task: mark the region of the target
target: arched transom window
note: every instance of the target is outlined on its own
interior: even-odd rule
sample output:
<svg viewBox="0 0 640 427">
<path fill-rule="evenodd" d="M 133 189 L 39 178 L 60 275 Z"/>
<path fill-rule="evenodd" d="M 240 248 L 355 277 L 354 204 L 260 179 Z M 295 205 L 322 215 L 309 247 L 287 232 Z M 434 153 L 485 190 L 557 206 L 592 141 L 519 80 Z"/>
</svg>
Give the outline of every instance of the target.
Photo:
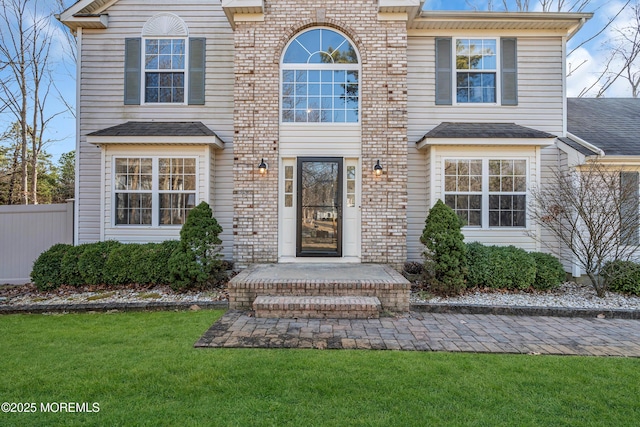
<svg viewBox="0 0 640 427">
<path fill-rule="evenodd" d="M 360 67 L 357 53 L 352 44 L 345 36 L 333 30 L 324 28 L 315 28 L 302 33 L 292 40 L 286 48 L 281 64 L 282 82 L 282 93 L 281 102 L 283 122 L 310 123 L 357 123 L 359 119 L 359 75 Z"/>
</svg>

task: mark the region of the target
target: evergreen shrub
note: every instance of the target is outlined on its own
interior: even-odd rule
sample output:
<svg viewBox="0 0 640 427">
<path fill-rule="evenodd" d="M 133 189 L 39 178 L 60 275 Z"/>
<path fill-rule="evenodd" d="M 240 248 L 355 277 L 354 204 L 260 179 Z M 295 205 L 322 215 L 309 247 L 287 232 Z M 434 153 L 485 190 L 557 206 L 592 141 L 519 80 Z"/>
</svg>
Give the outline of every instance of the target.
<svg viewBox="0 0 640 427">
<path fill-rule="evenodd" d="M 435 292 L 447 295 L 459 294 L 465 287 L 466 263 L 466 248 L 461 230 L 462 222 L 452 209 L 446 205 L 439 199 L 431 209 L 426 219 L 421 241 L 426 248 L 423 254 L 425 261 L 425 269 L 431 277 L 430 289 Z"/>
<path fill-rule="evenodd" d="M 38 289 L 42 291 L 54 289 L 64 284 L 64 279 L 61 268 L 63 256 L 74 246 L 67 244 L 55 244 L 47 250 L 40 254 L 38 258 L 34 262 L 31 274 L 31 279 Z"/>
<path fill-rule="evenodd" d="M 74 246 L 68 249 L 65 253 L 62 259 L 60 268 L 64 284 L 72 286 L 80 286 L 84 284 L 84 280 L 79 265 L 80 257 L 86 249 L 90 247 L 93 244 L 81 244 L 83 245 Z"/>
<path fill-rule="evenodd" d="M 32 280 L 39 290 L 48 290 L 57 288 L 62 285 L 71 285 L 75 286 L 104 284 L 118 286 L 133 284 L 151 285 L 170 284 L 169 259 L 179 245 L 179 241 L 167 241 L 160 243 L 134 244 L 125 244 L 114 241 L 105 241 L 74 246 L 66 244 L 57 244 L 42 253 L 34 263 L 31 275 Z"/>
<path fill-rule="evenodd" d="M 180 242 L 178 246 L 173 252 L 169 260 L 169 270 L 172 288 L 177 290 L 185 288 L 202 286 L 215 283 L 223 278 L 223 264 L 220 253 L 222 240 L 217 236 L 222 232 L 222 228 L 214 217 L 210 207 L 206 202 L 202 202 L 190 211 L 186 221 L 180 232 Z"/>
<path fill-rule="evenodd" d="M 566 278 L 566 274 L 560 261 L 554 256 L 548 253 L 532 252 L 528 254 L 534 259 L 536 266 L 536 273 L 533 285 L 534 288 L 540 290 L 549 290 L 557 287 L 564 282 Z"/>
<path fill-rule="evenodd" d="M 78 258 L 78 269 L 82 277 L 84 284 L 91 285 L 95 285 L 104 284 L 108 282 L 105 276 L 107 261 L 112 251 L 121 246 L 121 243 L 114 241 L 106 241 L 83 245 L 84 249 Z"/>
<path fill-rule="evenodd" d="M 534 285 L 536 274 L 536 262 L 527 252 L 522 249 L 511 246 L 485 246 L 478 243 L 474 243 L 467 246 L 469 272 L 467 276 L 469 287 L 487 287 L 499 289 L 526 289 Z"/>
<path fill-rule="evenodd" d="M 612 262 L 607 262 L 604 266 L 601 273 L 604 275 L 609 284 L 609 291 L 638 295 L 640 295 L 640 264 L 630 261 L 614 261 Z"/>
</svg>

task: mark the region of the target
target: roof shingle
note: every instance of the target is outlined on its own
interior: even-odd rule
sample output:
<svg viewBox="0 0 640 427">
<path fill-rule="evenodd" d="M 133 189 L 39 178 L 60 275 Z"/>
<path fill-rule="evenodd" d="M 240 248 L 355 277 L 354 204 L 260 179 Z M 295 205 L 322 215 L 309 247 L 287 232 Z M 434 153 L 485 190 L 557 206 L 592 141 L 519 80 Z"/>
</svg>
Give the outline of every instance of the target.
<svg viewBox="0 0 640 427">
<path fill-rule="evenodd" d="M 422 139 L 429 138 L 555 138 L 555 135 L 545 132 L 511 123 L 473 123 L 451 122 L 444 122 L 439 125 L 427 133 Z"/>
<path fill-rule="evenodd" d="M 132 121 L 107 128 L 88 134 L 90 136 L 167 136 L 215 136 L 215 133 L 201 122 L 136 122 Z"/>
<path fill-rule="evenodd" d="M 606 155 L 623 155 L 635 156 L 640 155 L 640 99 L 632 98 L 568 98 L 567 103 L 567 127 L 569 132 L 603 150 Z"/>
</svg>

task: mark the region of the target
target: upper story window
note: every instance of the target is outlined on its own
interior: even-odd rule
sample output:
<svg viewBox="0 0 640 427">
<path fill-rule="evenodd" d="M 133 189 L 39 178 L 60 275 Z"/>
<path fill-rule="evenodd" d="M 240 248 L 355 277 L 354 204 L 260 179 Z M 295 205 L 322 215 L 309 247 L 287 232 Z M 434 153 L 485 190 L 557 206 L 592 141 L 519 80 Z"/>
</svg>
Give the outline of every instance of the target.
<svg viewBox="0 0 640 427">
<path fill-rule="evenodd" d="M 508 106 L 518 105 L 517 38 L 462 38 L 436 37 L 435 42 L 435 105 L 453 105 L 484 104 Z"/>
<path fill-rule="evenodd" d="M 142 31 L 142 37 L 125 39 L 124 101 L 125 105 L 156 104 L 178 104 L 205 105 L 205 82 L 206 42 L 205 38 L 189 37 L 188 28 L 182 19 L 172 13 L 160 13 L 149 19 L 145 24 Z"/>
<path fill-rule="evenodd" d="M 285 50 L 281 66 L 282 88 L 281 106 L 283 122 L 310 123 L 359 123 L 359 84 L 360 68 L 358 55 L 351 42 L 343 35 L 333 30 L 324 28 L 316 28 L 300 34 L 292 40 Z"/>
<path fill-rule="evenodd" d="M 456 54 L 455 58 L 456 76 L 456 103 L 496 103 L 497 97 L 497 80 L 498 68 L 497 39 L 455 39 L 455 46 Z"/>
<path fill-rule="evenodd" d="M 184 103 L 185 97 L 185 69 L 186 47 L 185 39 L 145 39 L 145 56 L 144 60 L 145 66 L 145 85 L 144 89 L 145 93 L 145 103 Z"/>
</svg>

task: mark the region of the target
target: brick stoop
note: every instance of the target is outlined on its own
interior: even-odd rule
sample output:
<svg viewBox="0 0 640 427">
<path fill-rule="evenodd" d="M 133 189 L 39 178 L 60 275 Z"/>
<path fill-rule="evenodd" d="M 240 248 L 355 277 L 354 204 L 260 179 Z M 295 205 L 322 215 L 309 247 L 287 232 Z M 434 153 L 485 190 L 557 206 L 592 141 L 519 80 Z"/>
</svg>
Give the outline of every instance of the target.
<svg viewBox="0 0 640 427">
<path fill-rule="evenodd" d="M 256 317 L 267 318 L 330 318 L 355 319 L 364 319 L 379 318 L 381 303 L 377 297 L 355 296 L 268 296 L 260 295 L 255 298 L 253 305 Z"/>
<path fill-rule="evenodd" d="M 241 272 L 230 280 L 228 285 L 229 301 L 229 308 L 235 310 L 252 310 L 254 300 L 259 296 L 286 297 L 339 297 L 343 298 L 360 297 L 376 298 L 384 310 L 394 312 L 409 312 L 410 283 L 400 274 L 387 265 L 371 264 L 349 264 L 309 263 L 307 264 L 257 264 Z"/>
</svg>

